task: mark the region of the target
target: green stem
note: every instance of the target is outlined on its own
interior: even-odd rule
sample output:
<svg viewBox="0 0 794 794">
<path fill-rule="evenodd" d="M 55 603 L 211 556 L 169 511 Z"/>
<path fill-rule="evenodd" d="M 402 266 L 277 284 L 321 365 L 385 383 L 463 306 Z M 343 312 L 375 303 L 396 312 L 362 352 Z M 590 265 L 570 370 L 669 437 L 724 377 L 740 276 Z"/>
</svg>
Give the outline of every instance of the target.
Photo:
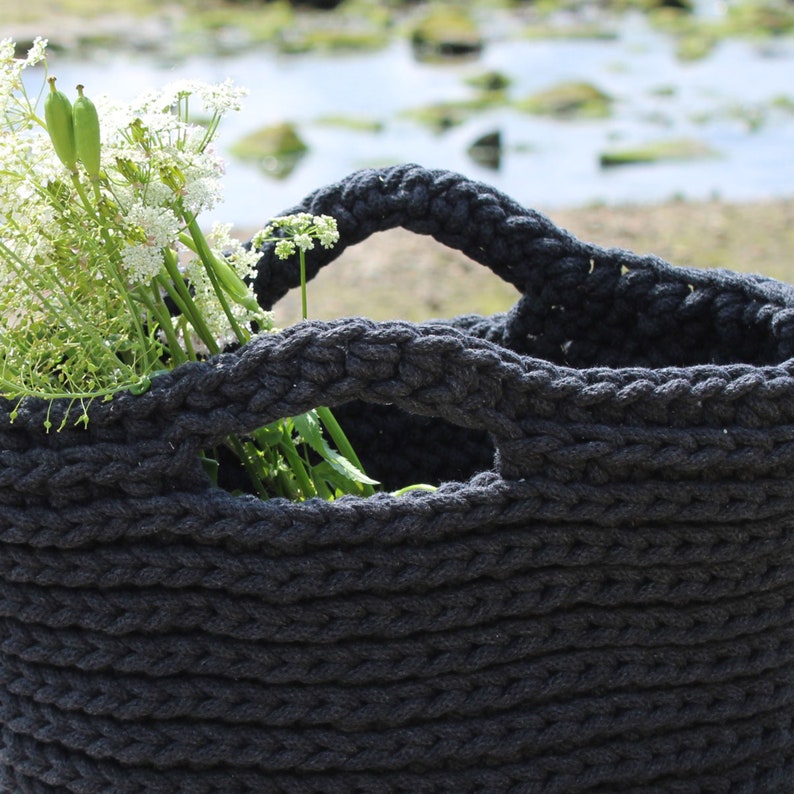
<svg viewBox="0 0 794 794">
<path fill-rule="evenodd" d="M 290 473 L 282 468 L 279 468 L 276 474 L 275 481 L 275 491 L 276 495 L 289 499 L 291 501 L 299 501 L 301 496 L 296 484 L 294 477 L 290 477 Z"/>
<path fill-rule="evenodd" d="M 159 328 L 165 334 L 168 350 L 173 363 L 172 367 L 188 362 L 188 358 L 181 347 L 168 310 L 164 304 L 155 280 L 151 283 L 152 297 L 148 296 L 144 290 L 139 290 L 136 294 L 149 313 L 157 322 Z"/>
<path fill-rule="evenodd" d="M 0 376 L 0 385 L 5 397 L 14 396 L 25 396 L 45 400 L 51 402 L 56 399 L 85 400 L 92 400 L 105 397 L 110 397 L 120 391 L 138 386 L 140 380 L 100 389 L 83 392 L 48 390 L 37 390 L 14 382 L 4 376 Z"/>
<path fill-rule="evenodd" d="M 242 344 L 250 340 L 250 335 L 238 323 L 232 312 L 224 291 L 219 283 L 217 276 L 210 265 L 205 263 L 205 268 L 217 298 L 223 310 L 229 324 L 238 341 Z"/>
<path fill-rule="evenodd" d="M 196 332 L 213 355 L 220 352 L 220 348 L 207 326 L 201 313 L 196 307 L 192 297 L 182 275 L 179 270 L 175 255 L 171 249 L 165 249 L 164 254 L 164 259 L 170 282 L 170 286 L 167 279 L 162 279 L 162 284 L 179 308 L 182 313 L 186 316 Z"/>
<path fill-rule="evenodd" d="M 191 336 L 191 328 L 189 323 L 184 316 L 180 316 L 179 321 L 179 327 L 182 333 L 185 350 L 188 356 L 189 360 L 194 361 L 198 360 L 198 357 L 192 343 Z"/>
<path fill-rule="evenodd" d="M 127 306 L 127 311 L 133 326 L 134 332 L 138 340 L 138 349 L 144 352 L 144 371 L 149 371 L 157 366 L 157 361 L 151 358 L 151 345 L 146 336 L 142 322 L 134 303 L 134 299 L 128 284 L 124 280 L 118 270 L 111 254 L 108 253 L 108 267 L 117 292 L 122 295 Z M 107 239 L 106 231 L 103 227 L 103 239 Z"/>
<path fill-rule="evenodd" d="M 194 244 L 193 251 L 199 255 L 203 262 L 207 263 L 211 261 L 214 257 L 194 214 L 182 208 L 181 213 Z"/>
<path fill-rule="evenodd" d="M 65 329 L 74 336 L 81 335 L 85 340 L 85 344 L 92 354 L 92 359 L 96 362 L 99 371 L 103 371 L 108 354 L 112 356 L 112 364 L 117 365 L 118 361 L 115 355 L 105 345 L 106 340 L 90 323 L 86 323 L 81 312 L 70 296 L 65 295 L 57 290 L 58 285 L 52 284 L 48 290 L 42 291 L 37 283 L 31 276 L 28 265 L 18 257 L 0 241 L 0 248 L 16 275 L 23 281 L 43 307 L 47 309 L 51 317 L 57 318 Z M 53 301 L 53 297 L 59 297 L 58 305 Z M 100 350 L 100 356 L 93 355 Z"/>
<path fill-rule="evenodd" d="M 148 371 L 156 367 L 157 361 L 152 359 L 149 341 L 146 337 L 141 320 L 131 298 L 129 286 L 117 266 L 117 260 L 115 256 L 118 246 L 108 233 L 100 215 L 90 201 L 82 186 L 78 174 L 72 172 L 71 177 L 72 183 L 80 198 L 87 217 L 98 230 L 105 248 L 102 260 L 106 265 L 103 269 L 109 274 L 117 293 L 122 296 L 127 307 L 127 313 L 138 341 L 138 349 L 144 353 L 144 370 Z M 65 214 L 67 209 L 50 194 L 44 194 L 61 213 Z M 101 198 L 98 184 L 94 182 L 95 194 L 98 202 Z"/>
<path fill-rule="evenodd" d="M 227 443 L 244 467 L 248 475 L 250 481 L 256 490 L 259 497 L 264 500 L 268 499 L 269 495 L 262 481 L 261 474 L 256 462 L 249 453 L 248 445 L 241 441 L 237 435 L 229 435 L 226 439 Z"/>
<path fill-rule="evenodd" d="M 92 219 L 100 226 L 97 214 L 86 193 L 79 178 L 77 171 L 72 171 L 70 174 L 72 183 L 81 200 L 83 206 Z"/>
<path fill-rule="evenodd" d="M 180 240 L 190 248 L 201 260 L 217 297 L 231 328 L 238 341 L 242 344 L 250 340 L 250 335 L 242 328 L 232 312 L 227 298 L 213 267 L 215 257 L 208 244 L 196 220 L 195 216 L 183 210 L 183 216 L 190 234 L 186 235 L 180 235 Z"/>
<path fill-rule="evenodd" d="M 314 477 L 314 482 L 317 488 L 317 492 L 319 497 L 327 501 L 333 500 L 333 494 L 322 477 L 318 478 Z"/>
<path fill-rule="evenodd" d="M 282 440 L 279 444 L 279 448 L 283 454 L 298 483 L 305 499 L 317 495 L 317 491 L 313 482 L 307 473 L 304 462 L 298 454 L 296 450 L 288 428 L 285 423 L 282 429 Z"/>
<path fill-rule="evenodd" d="M 302 319 L 305 320 L 308 318 L 307 291 L 306 273 L 305 254 L 305 250 L 301 249 L 299 251 L 300 276 L 302 311 Z"/>
</svg>

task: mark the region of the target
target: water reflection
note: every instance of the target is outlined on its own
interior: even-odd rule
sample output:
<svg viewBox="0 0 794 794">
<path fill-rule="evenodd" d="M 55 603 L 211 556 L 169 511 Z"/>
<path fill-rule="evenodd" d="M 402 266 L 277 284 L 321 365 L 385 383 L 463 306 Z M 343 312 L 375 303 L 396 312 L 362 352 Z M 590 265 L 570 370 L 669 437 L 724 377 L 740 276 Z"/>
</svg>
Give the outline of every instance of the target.
<svg viewBox="0 0 794 794">
<path fill-rule="evenodd" d="M 50 62 L 62 85 L 85 84 L 94 96 L 104 92 L 130 97 L 145 89 L 182 76 L 218 82 L 229 77 L 252 90 L 243 112 L 226 119 L 218 145 L 227 155 L 234 142 L 266 125 L 294 122 L 309 150 L 276 180 L 269 171 L 229 157 L 225 202 L 214 214 L 215 218 L 254 225 L 293 204 L 306 193 L 361 167 L 411 161 L 430 167 L 448 168 L 491 183 L 525 204 L 549 208 L 598 202 L 659 201 L 675 196 L 696 199 L 717 195 L 729 201 L 792 195 L 794 172 L 792 163 L 794 42 L 778 40 L 772 48 L 742 41 L 723 41 L 707 58 L 690 63 L 677 60 L 672 40 L 652 30 L 641 16 L 628 15 L 612 40 L 523 40 L 506 37 L 490 40 L 478 59 L 447 62 L 418 62 L 407 41 L 396 41 L 378 52 L 328 56 L 306 54 L 285 56 L 263 49 L 220 58 L 192 57 L 169 63 L 146 55 L 107 51 L 86 62 L 55 53 Z M 489 70 L 510 77 L 509 97 L 519 99 L 561 81 L 587 80 L 615 99 L 608 118 L 568 121 L 523 113 L 504 103 L 486 107 L 439 132 L 412 119 L 410 112 L 436 102 L 464 102 L 473 96 L 467 80 Z M 717 158 L 604 169 L 598 163 L 603 150 L 639 144 L 662 138 L 695 138 L 720 154 Z M 369 119 L 370 125 L 323 124 L 322 119 L 339 115 Z"/>
</svg>

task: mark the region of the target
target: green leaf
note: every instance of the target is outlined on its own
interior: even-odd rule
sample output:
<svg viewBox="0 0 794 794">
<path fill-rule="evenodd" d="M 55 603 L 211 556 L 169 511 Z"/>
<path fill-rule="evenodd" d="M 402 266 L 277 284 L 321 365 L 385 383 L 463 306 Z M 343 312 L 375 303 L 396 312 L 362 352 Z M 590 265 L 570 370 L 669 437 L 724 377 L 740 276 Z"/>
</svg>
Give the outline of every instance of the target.
<svg viewBox="0 0 794 794">
<path fill-rule="evenodd" d="M 370 485 L 375 485 L 379 482 L 368 477 L 346 458 L 330 447 L 323 436 L 320 423 L 315 412 L 312 411 L 293 418 L 295 429 L 309 446 L 326 461 L 336 471 L 349 480 Z"/>
<path fill-rule="evenodd" d="M 312 479 L 322 497 L 328 500 L 333 500 L 344 495 L 351 495 L 366 496 L 365 490 L 368 486 L 354 482 L 334 469 L 328 461 L 324 460 L 312 467 L 311 472 Z"/>
</svg>

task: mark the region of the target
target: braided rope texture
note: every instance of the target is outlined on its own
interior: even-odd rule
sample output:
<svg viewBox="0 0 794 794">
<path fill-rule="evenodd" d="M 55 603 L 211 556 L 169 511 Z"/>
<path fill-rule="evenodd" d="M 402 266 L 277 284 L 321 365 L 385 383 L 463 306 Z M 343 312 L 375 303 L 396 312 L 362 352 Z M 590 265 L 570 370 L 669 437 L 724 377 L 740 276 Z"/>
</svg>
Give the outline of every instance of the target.
<svg viewBox="0 0 794 794">
<path fill-rule="evenodd" d="M 583 243 L 489 187 L 450 173 L 404 166 L 359 172 L 312 195 L 294 210 L 336 215 L 344 247 L 399 225 L 459 249 L 518 288 L 517 306 L 505 314 L 421 324 L 350 319 L 304 323 L 155 379 L 149 392 L 91 406 L 89 427 L 44 433 L 45 404 L 26 400 L 12 425 L 5 401 L 0 420 L 0 789 L 8 793 L 216 794 L 256 792 L 595 794 L 785 794 L 794 773 L 794 288 L 762 277 L 675 268 L 657 259 Z M 391 487 L 422 479 L 441 483 L 437 492 L 293 503 L 236 496 L 211 486 L 196 457 L 224 437 L 320 405 L 333 406 L 373 473 Z M 299 282 L 296 268 L 265 249 L 255 283 L 261 302 L 268 306 Z M 311 276 L 332 261 L 333 252 L 314 251 L 308 264 Z"/>
</svg>

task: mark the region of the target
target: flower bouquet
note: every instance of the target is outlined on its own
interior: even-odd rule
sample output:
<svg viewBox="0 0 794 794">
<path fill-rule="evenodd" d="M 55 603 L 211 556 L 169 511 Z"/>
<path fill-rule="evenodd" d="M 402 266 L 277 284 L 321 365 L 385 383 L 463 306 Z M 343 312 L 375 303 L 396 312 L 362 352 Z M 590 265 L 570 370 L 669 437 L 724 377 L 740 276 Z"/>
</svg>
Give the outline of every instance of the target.
<svg viewBox="0 0 794 794">
<path fill-rule="evenodd" d="M 148 389 L 153 375 L 246 343 L 254 333 L 273 331 L 272 315 L 260 308 L 249 283 L 260 254 L 230 236 L 230 226 L 218 225 L 206 237 L 196 217 L 218 201 L 223 164 L 211 147 L 224 113 L 238 109 L 245 91 L 228 82 L 216 85 L 182 81 L 145 94 L 129 105 L 103 100 L 98 109 L 79 84 L 74 104 L 56 85 L 55 77 L 42 80 L 42 93 L 30 98 L 22 78 L 25 68 L 46 63 L 46 42 L 38 38 L 25 59 L 15 59 L 13 41 L 4 40 L 0 54 L 6 71 L 2 146 L 4 212 L 0 245 L 3 280 L 0 332 L 4 340 L 0 390 L 8 399 L 68 400 L 56 426 L 49 412 L 43 427 L 61 431 L 68 423 L 87 424 L 90 404 L 127 390 L 137 395 Z M 263 498 L 282 496 L 298 500 L 320 495 L 330 499 L 342 493 L 372 494 L 375 482 L 366 476 L 334 416 L 322 407 L 239 437 L 230 434 L 220 449 L 207 451 L 203 462 L 216 481 L 232 482 L 241 469 L 247 489 Z M 254 247 L 273 239 L 278 257 L 297 256 L 305 273 L 305 253 L 317 243 L 331 248 L 339 238 L 333 217 L 302 214 L 275 219 L 253 237 Z M 328 431 L 341 452 L 329 445 L 322 432 Z M 304 277 L 303 308 L 307 311 Z"/>
<path fill-rule="evenodd" d="M 30 103 L 7 104 L 18 70 L 43 56 L 40 44 L 20 63 L 4 43 L 5 120 L 13 127 L 3 138 L 3 400 L 0 413 L 0 790 L 11 792 L 213 792 L 524 792 L 532 794 L 714 792 L 773 794 L 789 790 L 794 767 L 794 288 L 761 276 L 677 268 L 657 259 L 584 243 L 490 187 L 458 175 L 409 165 L 359 172 L 310 195 L 246 247 L 219 230 L 205 239 L 195 221 L 218 177 L 209 146 L 214 120 L 197 130 L 185 124 L 188 99 L 202 98 L 218 111 L 238 101 L 231 89 L 173 88 L 111 124 L 110 105 L 96 101 L 101 157 L 79 137 L 96 122 L 78 92 L 64 141 L 49 128 L 29 145 L 41 118 Z M 300 288 L 344 247 L 397 225 L 459 249 L 516 287 L 521 297 L 508 313 L 419 324 L 346 319 L 273 329 L 267 311 L 289 289 Z"/>
</svg>

